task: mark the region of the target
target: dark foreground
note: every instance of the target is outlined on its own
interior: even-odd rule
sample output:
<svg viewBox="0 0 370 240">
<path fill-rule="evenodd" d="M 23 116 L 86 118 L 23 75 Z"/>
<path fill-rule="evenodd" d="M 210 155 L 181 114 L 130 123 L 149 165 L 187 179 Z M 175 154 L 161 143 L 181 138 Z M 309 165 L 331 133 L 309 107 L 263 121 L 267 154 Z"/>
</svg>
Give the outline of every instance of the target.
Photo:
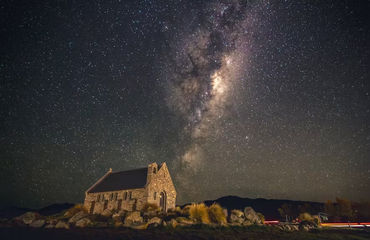
<svg viewBox="0 0 370 240">
<path fill-rule="evenodd" d="M 348 229 L 323 229 L 310 232 L 297 231 L 295 232 L 286 232 L 270 227 L 223 227 L 213 228 L 201 226 L 195 226 L 190 228 L 179 228 L 173 229 L 167 228 L 143 230 L 137 230 L 122 228 L 117 229 L 107 228 L 100 228 L 68 229 L 70 230 L 60 229 L 39 229 L 20 227 L 0 228 L 0 239 L 4 240 L 11 239 L 49 239 L 47 240 L 84 239 L 94 240 L 102 239 L 106 240 L 113 239 L 117 240 L 120 239 L 142 239 L 148 240 L 153 239 L 168 240 L 166 239 L 185 240 L 210 239 L 214 240 L 219 239 L 231 239 L 266 240 L 264 239 L 279 240 L 299 239 L 310 240 L 326 239 L 335 240 L 345 240 L 349 239 L 366 240 L 370 239 L 370 230 Z"/>
</svg>

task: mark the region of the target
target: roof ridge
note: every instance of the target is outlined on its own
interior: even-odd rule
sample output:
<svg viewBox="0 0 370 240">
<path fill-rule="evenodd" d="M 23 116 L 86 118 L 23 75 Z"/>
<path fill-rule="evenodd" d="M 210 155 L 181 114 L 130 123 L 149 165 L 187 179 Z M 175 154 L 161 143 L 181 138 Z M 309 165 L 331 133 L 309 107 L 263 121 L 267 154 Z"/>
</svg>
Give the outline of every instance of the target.
<svg viewBox="0 0 370 240">
<path fill-rule="evenodd" d="M 116 171 L 109 173 L 111 174 L 125 172 L 127 172 L 139 170 L 147 169 L 149 167 L 143 167 L 141 168 L 132 169 L 128 170 Z"/>
</svg>

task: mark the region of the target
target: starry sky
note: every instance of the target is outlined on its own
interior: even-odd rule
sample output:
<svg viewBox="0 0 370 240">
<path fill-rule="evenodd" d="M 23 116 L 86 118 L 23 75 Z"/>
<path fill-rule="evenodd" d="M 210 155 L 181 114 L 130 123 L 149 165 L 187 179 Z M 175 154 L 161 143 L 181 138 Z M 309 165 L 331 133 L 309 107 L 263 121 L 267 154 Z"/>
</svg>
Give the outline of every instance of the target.
<svg viewBox="0 0 370 240">
<path fill-rule="evenodd" d="M 115 171 L 142 167 L 151 162 L 167 162 L 178 193 L 178 203 L 214 199 L 226 195 L 320 201 L 342 197 L 357 201 L 370 199 L 370 38 L 369 1 L 311 1 L 307 0 L 265 1 L 153 1 L 7 1 L 0 4 L 1 25 L 0 94 L 0 206 L 40 207 L 57 202 L 83 202 L 84 191 L 111 168 Z"/>
</svg>

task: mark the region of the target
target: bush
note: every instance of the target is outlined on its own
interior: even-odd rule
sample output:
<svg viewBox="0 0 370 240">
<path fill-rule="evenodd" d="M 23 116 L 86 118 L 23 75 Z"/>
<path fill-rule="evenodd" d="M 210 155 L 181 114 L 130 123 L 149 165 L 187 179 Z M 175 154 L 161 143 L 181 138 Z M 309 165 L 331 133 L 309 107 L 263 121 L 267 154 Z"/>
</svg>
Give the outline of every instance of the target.
<svg viewBox="0 0 370 240">
<path fill-rule="evenodd" d="M 145 203 L 145 205 L 144 205 L 142 210 L 143 212 L 156 211 L 160 210 L 157 204 L 151 203 Z"/>
<path fill-rule="evenodd" d="M 224 213 L 223 208 L 218 204 L 215 203 L 211 205 L 208 210 L 208 214 L 210 219 L 213 223 L 222 224 L 226 224 L 226 217 Z"/>
<path fill-rule="evenodd" d="M 303 221 L 312 222 L 314 221 L 314 219 L 309 213 L 305 212 L 306 213 L 301 213 L 298 218 L 299 220 L 303 222 Z"/>
<path fill-rule="evenodd" d="M 209 224 L 210 222 L 208 211 L 208 207 L 203 203 L 199 203 L 201 204 L 192 204 L 189 209 L 189 214 L 191 219 L 197 221 L 195 222 Z"/>
</svg>

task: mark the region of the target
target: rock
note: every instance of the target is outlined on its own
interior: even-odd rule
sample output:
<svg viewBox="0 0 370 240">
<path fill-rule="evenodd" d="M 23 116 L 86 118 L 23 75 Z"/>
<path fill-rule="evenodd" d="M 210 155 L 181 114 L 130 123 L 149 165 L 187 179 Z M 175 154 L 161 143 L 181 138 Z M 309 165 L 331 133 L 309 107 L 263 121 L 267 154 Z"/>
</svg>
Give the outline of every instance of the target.
<svg viewBox="0 0 370 240">
<path fill-rule="evenodd" d="M 124 221 L 124 224 L 127 225 L 139 224 L 143 222 L 143 218 L 140 216 L 140 212 L 136 211 L 132 212 L 129 212 Z"/>
<path fill-rule="evenodd" d="M 244 213 L 242 211 L 238 210 L 232 210 L 230 216 L 230 222 L 233 223 L 241 224 L 243 223 L 245 219 L 244 218 Z"/>
<path fill-rule="evenodd" d="M 148 224 L 152 224 L 156 223 L 156 224 L 160 225 L 162 221 L 163 220 L 157 217 L 153 217 L 155 218 L 151 218 L 148 222 Z"/>
<path fill-rule="evenodd" d="M 106 209 L 100 214 L 106 217 L 111 217 L 112 216 L 112 212 L 108 209 Z"/>
<path fill-rule="evenodd" d="M 151 228 L 160 226 L 162 222 L 162 219 L 158 218 L 159 217 L 156 217 L 149 219 L 148 224 L 148 228 Z"/>
<path fill-rule="evenodd" d="M 16 218 L 16 220 L 19 220 L 25 224 L 27 224 L 27 225 L 32 223 L 32 222 L 36 220 L 41 216 L 38 213 L 34 212 L 27 212 L 22 215 Z"/>
<path fill-rule="evenodd" d="M 61 221 L 59 221 L 55 226 L 55 228 L 62 228 L 69 229 L 69 224 L 65 222 Z"/>
<path fill-rule="evenodd" d="M 87 227 L 90 223 L 91 225 L 91 220 L 88 218 L 83 218 L 79 220 L 78 220 L 75 225 L 77 227 L 82 227 L 80 228 Z"/>
<path fill-rule="evenodd" d="M 135 224 L 130 226 L 130 228 L 139 230 L 143 230 L 147 229 L 148 225 L 147 223 L 142 223 L 140 224 Z"/>
<path fill-rule="evenodd" d="M 175 227 L 179 224 L 178 223 L 175 219 L 171 219 L 168 225 L 172 227 L 173 228 L 177 228 Z"/>
<path fill-rule="evenodd" d="M 249 226 L 253 224 L 251 221 L 247 220 L 246 220 L 241 224 L 244 226 Z"/>
<path fill-rule="evenodd" d="M 224 214 L 227 219 L 228 216 L 228 210 L 226 209 L 222 209 Z"/>
<path fill-rule="evenodd" d="M 245 219 L 252 223 L 253 224 L 260 224 L 262 223 L 261 220 L 257 214 L 253 209 L 254 208 L 249 207 L 245 207 L 244 209 L 244 213 Z"/>
<path fill-rule="evenodd" d="M 43 227 L 45 224 L 45 220 L 41 219 L 33 221 L 29 226 L 31 227 L 38 228 L 39 228 Z"/>
<path fill-rule="evenodd" d="M 80 220 L 81 219 L 85 218 L 85 217 L 89 215 L 83 211 L 79 211 L 81 212 L 76 213 L 74 216 L 69 219 L 68 223 L 73 224 Z"/>
</svg>

